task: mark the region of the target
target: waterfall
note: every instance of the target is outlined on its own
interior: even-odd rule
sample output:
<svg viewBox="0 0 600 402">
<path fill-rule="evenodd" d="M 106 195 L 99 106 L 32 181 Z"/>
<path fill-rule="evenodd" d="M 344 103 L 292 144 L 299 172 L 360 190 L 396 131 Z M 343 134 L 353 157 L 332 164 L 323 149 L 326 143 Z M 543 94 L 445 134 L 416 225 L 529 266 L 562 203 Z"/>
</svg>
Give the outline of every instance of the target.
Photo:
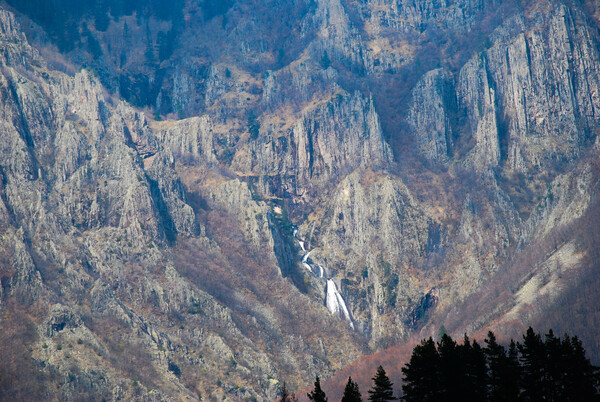
<svg viewBox="0 0 600 402">
<path fill-rule="evenodd" d="M 305 255 L 304 256 L 302 260 L 303 263 L 307 263 L 307 261 L 309 257 L 310 253 L 311 255 L 312 250 L 310 251 Z"/>
<path fill-rule="evenodd" d="M 342 296 L 339 292 L 335 283 L 332 278 L 326 278 L 326 285 L 325 304 L 328 310 L 333 314 L 349 322 L 351 328 L 354 329 L 354 325 L 348 309 Z M 306 242 L 297 237 L 298 230 L 294 227 L 293 232 L 293 236 L 298 243 L 303 253 L 305 253 L 301 259 L 301 264 L 316 277 L 325 279 L 327 269 L 320 265 L 317 265 L 318 271 L 314 270 L 308 260 L 312 250 L 306 250 Z"/>
<path fill-rule="evenodd" d="M 354 326 L 348 310 L 342 295 L 338 292 L 337 287 L 333 279 L 327 279 L 326 290 L 326 306 L 331 313 L 345 319 L 349 322 L 351 327 L 354 329 Z"/>
<path fill-rule="evenodd" d="M 308 258 L 312 250 L 305 254 L 302 260 L 302 265 L 308 270 L 312 273 L 314 274 L 314 272 L 312 269 L 312 268 L 308 262 Z"/>
</svg>

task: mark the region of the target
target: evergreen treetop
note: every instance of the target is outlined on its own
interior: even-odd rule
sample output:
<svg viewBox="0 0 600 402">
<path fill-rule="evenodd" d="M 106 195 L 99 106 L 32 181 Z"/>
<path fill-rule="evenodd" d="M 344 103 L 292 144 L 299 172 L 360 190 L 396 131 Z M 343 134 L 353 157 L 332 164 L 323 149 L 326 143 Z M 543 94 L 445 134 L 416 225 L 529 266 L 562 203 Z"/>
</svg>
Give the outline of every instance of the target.
<svg viewBox="0 0 600 402">
<path fill-rule="evenodd" d="M 482 349 L 476 341 L 470 341 L 466 334 L 462 345 L 458 344 L 449 336 L 444 334 L 437 346 L 431 338 L 424 340 L 414 348 L 410 361 L 402 368 L 403 376 L 403 400 L 424 402 L 429 401 L 453 401 L 457 400 L 502 402 L 517 401 L 600 401 L 600 372 L 585 356 L 585 352 L 578 338 L 565 335 L 563 339 L 556 337 L 551 330 L 543 337 L 529 328 L 523 336 L 523 344 L 512 341 L 508 349 L 498 344 L 495 335 L 490 331 L 485 341 L 486 347 Z"/>
<path fill-rule="evenodd" d="M 362 402 L 362 400 L 358 385 L 357 383 L 353 381 L 351 377 L 349 377 L 344 392 L 341 402 Z"/>
<path fill-rule="evenodd" d="M 280 390 L 280 397 L 279 401 L 282 402 L 286 402 L 289 396 L 289 392 L 288 390 L 285 382 L 283 382 L 283 383 Z"/>
<path fill-rule="evenodd" d="M 379 366 L 375 375 L 372 379 L 374 383 L 373 387 L 368 391 L 369 395 L 369 401 L 378 402 L 397 400 L 397 398 L 393 396 L 393 385 L 386 374 L 386 373 L 382 366 Z"/>
<path fill-rule="evenodd" d="M 315 381 L 314 384 L 314 390 L 307 394 L 307 396 L 311 401 L 320 402 L 327 402 L 327 398 L 325 393 L 322 389 L 320 384 L 320 380 L 318 376 L 317 376 Z"/>
</svg>

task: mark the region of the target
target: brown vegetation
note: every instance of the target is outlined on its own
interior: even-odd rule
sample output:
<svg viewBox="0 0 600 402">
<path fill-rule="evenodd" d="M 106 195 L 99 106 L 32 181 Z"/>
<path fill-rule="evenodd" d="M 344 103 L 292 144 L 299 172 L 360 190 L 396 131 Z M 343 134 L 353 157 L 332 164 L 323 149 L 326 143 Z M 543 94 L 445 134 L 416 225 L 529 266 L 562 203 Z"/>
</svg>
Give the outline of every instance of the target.
<svg viewBox="0 0 600 402">
<path fill-rule="evenodd" d="M 48 398 L 50 391 L 50 384 L 58 378 L 43 370 L 43 365 L 32 358 L 31 350 L 36 340 L 36 334 L 35 325 L 27 313 L 12 300 L 7 300 L 8 307 L 3 310 L 3 315 L 0 319 L 0 400 L 43 400 Z"/>
</svg>

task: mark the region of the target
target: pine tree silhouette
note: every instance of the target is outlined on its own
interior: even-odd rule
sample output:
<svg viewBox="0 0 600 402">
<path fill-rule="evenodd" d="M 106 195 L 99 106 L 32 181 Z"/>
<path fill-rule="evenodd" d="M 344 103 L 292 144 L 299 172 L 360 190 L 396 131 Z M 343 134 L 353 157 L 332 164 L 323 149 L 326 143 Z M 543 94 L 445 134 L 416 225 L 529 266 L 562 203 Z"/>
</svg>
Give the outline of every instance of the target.
<svg viewBox="0 0 600 402">
<path fill-rule="evenodd" d="M 367 391 L 370 395 L 368 400 L 375 402 L 381 402 L 388 401 L 397 400 L 397 398 L 393 396 L 393 385 L 387 376 L 385 371 L 382 366 L 379 366 L 376 375 L 371 379 L 374 381 L 374 385 L 371 390 Z"/>
<path fill-rule="evenodd" d="M 523 337 L 523 344 L 511 342 L 508 350 L 497 343 L 495 335 L 490 331 L 485 341 L 486 346 L 483 350 L 476 341 L 472 341 L 465 335 L 463 344 L 457 344 L 449 335 L 444 334 L 437 346 L 431 338 L 414 347 L 410 361 L 402 368 L 403 375 L 403 400 L 408 402 L 447 401 L 478 401 L 503 402 L 524 401 L 528 402 L 547 401 L 561 402 L 578 401 L 600 401 L 600 369 L 592 365 L 586 357 L 580 340 L 576 337 L 571 338 L 567 335 L 561 340 L 550 330 L 543 338 L 530 327 Z M 388 399 L 369 399 L 374 400 L 390 400 Z"/>
<path fill-rule="evenodd" d="M 522 370 L 521 381 L 521 387 L 523 390 L 523 396 L 526 401 L 542 401 L 544 397 L 544 380 L 545 374 L 546 356 L 544 344 L 541 339 L 540 335 L 535 333 L 530 326 L 523 338 L 523 344 L 517 344 L 518 349 L 521 356 L 520 358 Z"/>
<path fill-rule="evenodd" d="M 321 389 L 320 380 L 318 376 L 317 376 L 315 381 L 314 384 L 314 390 L 307 394 L 307 396 L 311 401 L 320 402 L 327 402 L 327 398 L 325 392 Z"/>
<path fill-rule="evenodd" d="M 413 349 L 413 353 L 409 362 L 402 368 L 403 376 L 403 400 L 411 402 L 430 401 L 437 401 L 440 397 L 440 357 L 432 337 L 423 341 Z"/>
<path fill-rule="evenodd" d="M 358 385 L 357 383 L 353 381 L 351 377 L 349 377 L 344 392 L 341 402 L 362 402 L 362 400 Z"/>
<path fill-rule="evenodd" d="M 279 401 L 282 402 L 286 402 L 289 396 L 289 392 L 288 390 L 285 382 L 283 382 L 280 392 L 280 397 Z"/>
</svg>

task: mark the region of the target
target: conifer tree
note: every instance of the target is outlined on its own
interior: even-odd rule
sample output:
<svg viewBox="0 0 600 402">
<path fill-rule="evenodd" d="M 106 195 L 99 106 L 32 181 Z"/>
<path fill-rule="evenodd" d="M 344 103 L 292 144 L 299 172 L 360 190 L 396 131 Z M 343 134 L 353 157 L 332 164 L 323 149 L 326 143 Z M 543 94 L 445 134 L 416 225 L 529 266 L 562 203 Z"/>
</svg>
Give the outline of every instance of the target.
<svg viewBox="0 0 600 402">
<path fill-rule="evenodd" d="M 358 384 L 349 377 L 344 392 L 341 402 L 362 402 L 362 400 L 358 385 Z"/>
<path fill-rule="evenodd" d="M 521 373 L 521 367 L 519 363 L 517 343 L 512 338 L 507 353 L 506 367 L 504 367 L 501 373 L 501 391 L 504 396 L 504 401 L 514 401 L 519 399 L 521 390 L 519 385 Z"/>
<path fill-rule="evenodd" d="M 429 401 L 437 401 L 440 397 L 440 358 L 435 343 L 431 337 L 423 341 L 413 349 L 413 353 L 409 362 L 402 368 L 403 376 L 403 400 L 412 402 Z"/>
<path fill-rule="evenodd" d="M 397 398 L 393 396 L 393 385 L 386 374 L 386 373 L 382 366 L 379 366 L 375 375 L 372 379 L 374 383 L 373 387 L 368 391 L 369 395 L 369 401 L 378 402 L 397 400 Z"/>
<path fill-rule="evenodd" d="M 518 344 L 517 346 L 520 353 L 520 358 L 522 370 L 521 381 L 521 387 L 523 390 L 523 396 L 525 400 L 532 401 L 539 401 L 543 400 L 545 392 L 544 386 L 545 380 L 546 353 L 544 345 L 539 334 L 536 334 L 530 326 L 524 336 L 523 334 L 523 344 Z"/>
<path fill-rule="evenodd" d="M 543 342 L 540 335 L 529 328 L 523 338 L 523 344 L 511 342 L 507 352 L 505 348 L 497 343 L 495 336 L 491 331 L 485 340 L 486 346 L 483 350 L 476 341 L 471 342 L 466 334 L 462 346 L 445 334 L 437 345 L 430 339 L 414 347 L 410 362 L 402 368 L 403 375 L 403 401 L 482 401 L 501 402 L 524 401 L 528 402 L 545 401 L 600 401 L 600 369 L 591 364 L 578 338 L 565 335 L 563 340 L 555 336 L 551 329 L 545 336 Z"/>
<path fill-rule="evenodd" d="M 439 380 L 440 386 L 441 399 L 446 400 L 459 400 L 463 394 L 465 385 L 464 381 L 465 365 L 465 360 L 460 358 L 456 342 L 448 335 L 444 334 L 438 344 L 438 350 L 440 358 L 440 376 Z"/>
<path fill-rule="evenodd" d="M 463 395 L 463 400 L 468 400 L 474 402 L 487 400 L 487 385 L 488 381 L 487 368 L 487 364 L 484 352 L 480 345 L 474 340 L 470 346 L 471 347 L 465 347 L 468 343 L 468 339 L 465 334 L 464 352 L 464 356 L 462 357 L 465 361 L 465 379 L 464 383 L 468 385 Z"/>
<path fill-rule="evenodd" d="M 505 349 L 503 346 L 498 344 L 495 335 L 492 331 L 489 331 L 487 337 L 484 341 L 486 345 L 484 352 L 487 358 L 488 363 L 489 397 L 492 402 L 505 400 L 502 382 L 503 378 L 503 372 L 508 362 Z"/>
<path fill-rule="evenodd" d="M 281 396 L 279 400 L 281 402 L 286 402 L 289 396 L 289 392 L 288 390 L 285 382 L 283 382 L 283 384 L 281 388 L 280 393 Z"/>
<path fill-rule="evenodd" d="M 507 402 L 517 400 L 519 395 L 519 378 L 520 368 L 518 358 L 518 352 L 516 344 L 513 339 L 508 350 L 508 355 L 505 348 L 497 343 L 496 338 L 493 332 L 489 331 L 488 336 L 485 340 L 486 346 L 484 350 L 487 359 L 488 367 L 488 375 L 487 380 L 488 386 L 488 399 L 492 402 Z"/>
<path fill-rule="evenodd" d="M 565 374 L 564 369 L 566 356 L 563 354 L 563 350 L 560 338 L 556 337 L 551 328 L 545 336 L 544 346 L 546 354 L 544 373 L 544 391 L 547 400 L 564 400 L 563 393 Z"/>
<path fill-rule="evenodd" d="M 568 352 L 565 361 L 564 372 L 568 373 L 565 383 L 565 401 L 600 401 L 600 373 L 599 368 L 592 365 L 589 359 L 585 357 L 585 351 L 580 340 L 575 336 L 571 338 L 565 335 L 563 344 Z"/>
<path fill-rule="evenodd" d="M 325 392 L 321 389 L 320 380 L 318 376 L 317 376 L 315 381 L 314 384 L 314 390 L 307 394 L 307 396 L 311 401 L 320 402 L 327 402 L 327 398 Z"/>
</svg>

